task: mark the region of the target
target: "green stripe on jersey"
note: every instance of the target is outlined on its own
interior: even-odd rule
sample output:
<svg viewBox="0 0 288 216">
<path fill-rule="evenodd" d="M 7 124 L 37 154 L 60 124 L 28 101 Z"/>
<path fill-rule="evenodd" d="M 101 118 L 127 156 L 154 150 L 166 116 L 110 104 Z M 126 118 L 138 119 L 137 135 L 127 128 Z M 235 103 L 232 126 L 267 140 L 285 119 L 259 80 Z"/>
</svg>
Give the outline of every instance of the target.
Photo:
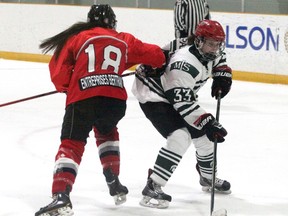
<svg viewBox="0 0 288 216">
<path fill-rule="evenodd" d="M 186 62 L 182 61 L 178 61 L 173 63 L 172 62 L 170 69 L 171 70 L 175 69 L 183 71 L 189 73 L 194 79 L 199 73 L 199 71 L 192 65 Z"/>
</svg>

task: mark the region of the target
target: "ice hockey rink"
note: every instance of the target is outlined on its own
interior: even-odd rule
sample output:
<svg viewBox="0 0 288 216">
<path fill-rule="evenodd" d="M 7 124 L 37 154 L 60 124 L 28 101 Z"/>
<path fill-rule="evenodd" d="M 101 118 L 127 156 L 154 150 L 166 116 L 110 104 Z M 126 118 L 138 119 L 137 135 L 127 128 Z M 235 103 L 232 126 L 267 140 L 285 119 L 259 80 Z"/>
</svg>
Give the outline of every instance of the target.
<svg viewBox="0 0 288 216">
<path fill-rule="evenodd" d="M 221 102 L 220 122 L 227 129 L 228 135 L 225 142 L 218 145 L 218 177 L 226 179 L 231 182 L 232 193 L 228 195 L 215 194 L 215 209 L 226 208 L 229 216 L 288 216 L 288 189 L 287 185 L 288 173 L 288 138 L 288 85 L 283 85 L 233 81 L 231 92 Z M 210 193 L 203 192 L 198 182 L 198 175 L 195 169 L 195 150 L 193 144 L 184 156 L 173 176 L 163 190 L 172 196 L 172 201 L 169 208 L 165 210 L 145 208 L 138 204 L 142 196 L 141 192 L 146 183 L 147 173 L 148 168 L 153 166 L 158 151 L 165 144 L 165 140 L 161 137 L 142 113 L 136 100 L 131 93 L 133 76 L 123 77 L 129 96 L 126 114 L 118 126 L 120 134 L 121 164 L 120 181 L 130 189 L 126 203 L 120 206 L 115 206 L 113 199 L 109 194 L 100 163 L 94 137 L 92 133 L 88 141 L 81 166 L 71 196 L 74 211 L 76 216 L 108 216 L 112 215 L 125 216 L 176 216 L 208 216 L 210 212 Z M 0 107 L 1 154 L 0 159 L 1 168 L 0 187 L 0 216 L 31 216 L 41 207 L 51 202 L 51 188 L 54 160 L 60 141 L 60 133 L 65 104 L 65 95 L 59 93 L 7 106 Z M 15 61 L 0 59 L 0 104 L 43 93 L 54 91 L 54 87 L 50 80 L 47 64 Z M 210 93 L 211 80 L 199 92 L 199 104 L 209 112 L 216 114 L 216 100 L 211 98 Z"/>
</svg>

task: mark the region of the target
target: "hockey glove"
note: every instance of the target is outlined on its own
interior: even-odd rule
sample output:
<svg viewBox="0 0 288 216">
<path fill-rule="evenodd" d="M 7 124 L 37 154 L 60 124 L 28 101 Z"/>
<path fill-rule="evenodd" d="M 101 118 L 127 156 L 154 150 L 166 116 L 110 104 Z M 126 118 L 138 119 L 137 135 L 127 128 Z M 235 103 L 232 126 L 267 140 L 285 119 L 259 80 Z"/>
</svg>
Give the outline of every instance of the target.
<svg viewBox="0 0 288 216">
<path fill-rule="evenodd" d="M 217 100 L 219 90 L 221 90 L 221 98 L 225 97 L 227 95 L 231 88 L 232 82 L 232 71 L 230 67 L 226 66 L 219 66 L 221 67 L 217 67 L 212 70 L 212 75 L 213 81 L 211 89 L 211 96 L 216 98 Z"/>
<path fill-rule="evenodd" d="M 215 141 L 215 138 L 217 138 L 217 142 L 219 142 L 220 143 L 225 141 L 224 137 L 227 135 L 227 132 L 225 128 L 218 122 L 216 120 L 210 113 L 206 113 L 202 115 L 194 122 L 194 123 L 197 128 L 199 128 L 205 132 L 209 140 L 213 142 Z"/>
<path fill-rule="evenodd" d="M 164 69 L 160 68 L 152 68 L 152 67 L 148 65 L 141 64 L 136 67 L 136 74 L 144 77 L 153 77 L 151 78 L 159 77 L 164 73 L 165 69 L 164 67 Z"/>
<path fill-rule="evenodd" d="M 141 64 L 136 67 L 136 74 L 140 76 L 146 77 L 159 78 L 165 71 L 165 70 L 170 58 L 169 51 L 167 50 L 163 50 L 162 48 L 162 51 L 165 57 L 165 61 L 161 67 L 159 68 L 153 68 L 153 67 L 149 65 Z"/>
</svg>

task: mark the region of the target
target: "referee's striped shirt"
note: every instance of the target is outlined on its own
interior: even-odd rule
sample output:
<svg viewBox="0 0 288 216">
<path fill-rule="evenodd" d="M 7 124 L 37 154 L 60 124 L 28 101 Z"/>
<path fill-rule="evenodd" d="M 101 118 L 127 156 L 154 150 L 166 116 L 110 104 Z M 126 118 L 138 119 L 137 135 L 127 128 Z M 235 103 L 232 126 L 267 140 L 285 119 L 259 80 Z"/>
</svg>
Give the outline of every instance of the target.
<svg viewBox="0 0 288 216">
<path fill-rule="evenodd" d="M 174 20 L 175 34 L 175 38 L 184 38 L 189 36 L 194 33 L 195 30 L 198 23 L 204 19 L 210 19 L 209 7 L 207 1 L 205 0 L 176 0 L 174 8 Z"/>
</svg>

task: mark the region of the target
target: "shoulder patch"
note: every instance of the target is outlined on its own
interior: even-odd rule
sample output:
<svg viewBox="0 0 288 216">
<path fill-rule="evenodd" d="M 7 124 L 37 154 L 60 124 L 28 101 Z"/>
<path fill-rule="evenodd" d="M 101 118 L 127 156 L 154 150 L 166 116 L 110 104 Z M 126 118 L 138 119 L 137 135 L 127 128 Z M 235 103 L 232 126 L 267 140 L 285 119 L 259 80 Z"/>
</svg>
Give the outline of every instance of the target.
<svg viewBox="0 0 288 216">
<path fill-rule="evenodd" d="M 175 69 L 180 70 L 184 72 L 185 72 L 189 73 L 194 79 L 199 73 L 199 71 L 192 65 L 186 62 L 182 61 L 178 61 L 173 63 L 172 62 L 170 69 L 171 70 Z"/>
</svg>

